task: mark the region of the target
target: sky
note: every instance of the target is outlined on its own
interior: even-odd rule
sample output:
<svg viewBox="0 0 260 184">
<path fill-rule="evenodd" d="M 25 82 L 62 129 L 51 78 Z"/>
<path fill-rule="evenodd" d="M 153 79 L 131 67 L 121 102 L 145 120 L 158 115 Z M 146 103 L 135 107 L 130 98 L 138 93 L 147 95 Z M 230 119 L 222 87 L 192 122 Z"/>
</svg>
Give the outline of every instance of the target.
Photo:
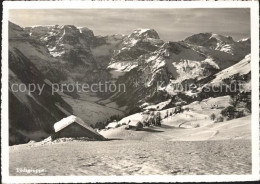
<svg viewBox="0 0 260 184">
<path fill-rule="evenodd" d="M 203 9 L 25 9 L 9 10 L 9 20 L 14 23 L 22 27 L 37 25 L 74 25 L 77 27 L 87 27 L 93 31 L 95 35 L 129 34 L 138 28 L 152 28 L 156 30 L 163 41 L 179 41 L 184 39 L 187 37 L 197 33 L 211 32 L 228 36 L 232 36 L 236 40 L 247 37 L 250 37 L 250 9 L 242 8 L 234 8 L 230 9 L 218 8 L 205 8 Z"/>
</svg>

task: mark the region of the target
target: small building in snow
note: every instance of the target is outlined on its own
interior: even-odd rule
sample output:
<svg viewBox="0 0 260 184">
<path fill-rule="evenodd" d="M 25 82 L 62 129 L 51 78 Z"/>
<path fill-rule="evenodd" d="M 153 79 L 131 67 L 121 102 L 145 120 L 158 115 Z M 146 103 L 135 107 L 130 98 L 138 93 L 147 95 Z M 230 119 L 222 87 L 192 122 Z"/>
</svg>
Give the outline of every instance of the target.
<svg viewBox="0 0 260 184">
<path fill-rule="evenodd" d="M 129 129 L 140 130 L 142 129 L 144 125 L 140 122 L 142 121 L 131 121 L 130 123 L 129 121 L 128 127 Z"/>
<path fill-rule="evenodd" d="M 73 115 L 72 115 L 65 118 L 54 124 L 54 130 L 55 132 L 53 136 L 51 137 L 58 138 L 68 137 L 72 138 L 83 137 L 92 138 L 98 140 L 105 140 L 105 138 L 97 132 L 91 127 L 82 120 L 79 118 Z"/>
<path fill-rule="evenodd" d="M 109 123 L 105 128 L 107 129 L 116 128 L 120 126 L 121 125 L 117 122 L 116 121 Z"/>
</svg>

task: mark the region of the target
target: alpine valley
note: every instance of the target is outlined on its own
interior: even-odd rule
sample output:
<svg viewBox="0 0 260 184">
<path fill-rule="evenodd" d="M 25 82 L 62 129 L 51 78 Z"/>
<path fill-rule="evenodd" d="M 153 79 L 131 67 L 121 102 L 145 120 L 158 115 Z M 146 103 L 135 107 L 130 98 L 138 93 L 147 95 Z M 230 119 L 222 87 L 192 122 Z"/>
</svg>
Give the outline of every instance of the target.
<svg viewBox="0 0 260 184">
<path fill-rule="evenodd" d="M 237 118 L 247 118 L 250 123 L 251 102 L 247 99 L 251 92 L 251 62 L 250 55 L 251 40 L 247 38 L 237 41 L 231 37 L 212 33 L 195 33 L 186 39 L 175 42 L 171 41 L 165 42 L 154 29 L 137 29 L 128 35 L 112 35 L 98 36 L 86 27 L 77 27 L 73 25 L 59 25 L 24 27 L 24 28 L 9 21 L 9 139 L 9 145 L 26 143 L 30 141 L 41 141 L 50 136 L 53 130 L 54 123 L 69 115 L 76 115 L 94 129 L 103 129 L 109 121 L 117 120 L 122 125 L 132 119 L 143 117 L 146 111 L 159 111 L 164 119 L 161 122 L 168 126 L 196 129 L 214 123 L 213 112 L 216 117 L 222 116 L 226 122 L 230 122 L 230 127 Z M 104 93 L 100 92 L 58 91 L 52 94 L 52 84 L 68 84 L 85 83 L 92 84 L 103 83 L 125 84 L 125 91 L 108 92 Z M 45 85 L 44 89 L 40 96 L 38 90 L 28 95 L 28 91 L 22 92 L 14 92 L 11 88 L 12 84 L 28 84 Z M 117 128 L 113 130 L 98 130 L 100 134 L 107 138 L 124 138 L 124 129 Z M 234 107 L 234 113 L 243 112 L 243 117 L 237 116 L 230 119 L 229 115 L 225 116 L 223 109 Z M 167 119 L 172 111 L 180 104 L 184 110 L 183 114 L 178 114 L 171 120 Z M 237 85 L 241 83 L 239 91 L 227 90 L 213 90 L 223 88 L 228 89 L 226 85 Z M 176 134 L 176 139 L 190 140 L 186 134 Z M 203 135 L 208 139 L 212 136 L 207 134 L 201 129 Z M 236 135 L 249 137 L 249 136 L 238 131 Z M 191 124 L 191 118 L 196 122 Z M 180 86 L 186 88 L 181 91 Z M 237 95 L 242 98 L 236 100 Z M 221 138 L 219 134 L 216 139 Z M 223 133 L 224 137 L 229 135 Z M 196 140 L 195 133 L 193 137 Z"/>
</svg>

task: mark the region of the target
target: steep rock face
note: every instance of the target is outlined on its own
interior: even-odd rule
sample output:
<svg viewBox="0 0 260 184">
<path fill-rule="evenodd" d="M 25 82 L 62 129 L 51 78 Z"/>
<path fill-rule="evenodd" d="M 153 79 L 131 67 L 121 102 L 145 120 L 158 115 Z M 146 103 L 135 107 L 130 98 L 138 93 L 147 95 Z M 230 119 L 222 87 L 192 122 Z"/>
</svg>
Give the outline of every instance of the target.
<svg viewBox="0 0 260 184">
<path fill-rule="evenodd" d="M 40 41 L 31 37 L 30 36 L 24 29 L 10 22 L 9 23 L 9 50 L 12 51 L 17 49 L 25 55 L 36 67 L 36 68 L 42 72 L 44 76 L 45 76 L 52 81 L 55 82 L 68 80 L 67 72 L 63 70 L 62 69 L 58 60 L 54 58 L 50 55 L 48 50 L 46 46 Z"/>
<path fill-rule="evenodd" d="M 82 34 L 84 38 L 87 42 L 88 43 L 92 43 L 93 41 L 94 35 L 93 31 L 86 27 L 78 27 L 80 33 Z"/>
<path fill-rule="evenodd" d="M 89 71 L 94 71 L 98 69 L 97 63 L 95 60 L 90 48 L 94 41 L 94 35 L 92 31 L 85 27 L 77 28 L 72 25 L 61 25 L 63 26 L 55 25 L 51 26 L 37 26 L 24 28 L 29 32 L 31 38 L 34 38 L 41 41 L 42 44 L 46 45 L 50 54 L 56 59 L 63 69 L 68 72 L 71 79 L 70 81 L 92 82 L 93 78 L 89 75 Z"/>
<path fill-rule="evenodd" d="M 65 54 L 66 53 L 70 52 L 73 47 L 79 48 L 80 46 L 88 50 L 89 52 L 89 47 L 91 42 L 94 35 L 92 31 L 87 28 L 83 27 L 79 29 L 72 25 L 64 25 L 60 26 L 58 25 L 55 25 L 51 26 L 40 26 L 26 27 L 25 29 L 30 35 L 30 37 L 35 38 L 39 40 L 46 45 L 48 49 L 53 57 L 60 57 L 66 59 Z"/>
</svg>

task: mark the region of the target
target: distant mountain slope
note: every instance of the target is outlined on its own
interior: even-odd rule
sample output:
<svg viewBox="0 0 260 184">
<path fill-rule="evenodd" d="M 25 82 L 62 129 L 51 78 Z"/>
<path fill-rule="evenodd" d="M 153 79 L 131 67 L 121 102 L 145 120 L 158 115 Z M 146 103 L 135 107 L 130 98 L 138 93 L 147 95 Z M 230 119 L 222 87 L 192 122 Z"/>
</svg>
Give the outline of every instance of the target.
<svg viewBox="0 0 260 184">
<path fill-rule="evenodd" d="M 220 81 L 228 78 L 236 74 L 241 75 L 245 75 L 250 73 L 251 71 L 251 56 L 249 53 L 244 59 L 232 66 L 224 70 L 223 70 L 215 75 L 217 77 L 210 83 L 216 84 L 214 83 L 219 83 Z"/>
<path fill-rule="evenodd" d="M 56 93 L 52 96 L 51 83 L 47 78 L 52 79 L 63 79 L 58 77 L 60 71 L 54 67 L 52 58 L 49 54 L 45 46 L 33 39 L 30 39 L 28 34 L 25 33 L 22 28 L 9 22 L 9 135 L 10 137 L 9 144 L 15 144 L 24 143 L 30 140 L 40 140 L 50 135 L 53 130 L 52 126 L 55 122 L 72 113 L 72 108 Z M 42 87 L 42 92 L 39 96 L 40 89 L 30 94 L 28 90 L 29 85 L 33 85 Z M 24 86 L 18 90 L 18 85 Z M 27 89 L 24 89 L 25 85 Z"/>
<path fill-rule="evenodd" d="M 250 45 L 251 41 L 250 39 L 246 39 L 238 41 L 234 41 L 232 37 L 228 36 L 225 36 L 212 33 L 199 33 L 201 34 L 196 34 L 189 37 L 184 40 L 185 42 L 189 44 L 195 49 L 207 55 L 213 59 L 218 65 L 220 69 L 223 69 L 228 67 L 233 64 L 234 64 L 244 58 L 245 56 L 246 55 L 250 53 Z"/>
<path fill-rule="evenodd" d="M 57 94 L 52 95 L 50 83 L 43 75 L 33 64 L 20 50 L 16 49 L 12 49 L 9 53 L 9 134 L 10 138 L 9 143 L 10 144 L 24 143 L 30 140 L 40 140 L 48 136 L 52 133 L 53 129 L 52 125 L 57 121 L 62 118 L 72 113 L 72 108 Z M 28 86 L 33 84 L 40 86 L 44 86 L 41 94 L 39 96 L 39 89 L 33 93 L 29 94 Z M 18 87 L 11 86 L 14 84 L 19 85 L 23 84 L 27 86 L 27 90 L 20 90 L 19 92 Z"/>
<path fill-rule="evenodd" d="M 206 87 L 207 86 L 218 86 L 232 83 L 232 81 L 237 82 L 235 81 L 239 82 L 240 88 L 241 91 L 250 92 L 251 92 L 251 54 L 247 54 L 249 55 L 246 55 L 244 59 L 243 59 L 239 62 L 215 74 L 213 79 L 203 86 L 202 89 Z"/>
<path fill-rule="evenodd" d="M 126 84 L 127 93 L 121 94 L 117 94 L 115 97 L 121 104 L 128 103 L 139 106 L 145 102 L 158 103 L 164 101 L 177 95 L 180 91 L 176 90 L 176 86 L 180 86 L 186 89 L 186 92 L 184 90 L 184 97 L 189 90 L 190 92 L 189 86 L 192 84 L 197 84 L 203 81 L 207 83 L 216 73 L 233 65 L 242 60 L 246 55 L 250 53 L 250 39 L 239 41 L 235 41 L 230 37 L 209 33 L 201 33 L 187 38 L 183 41 L 177 42 L 172 42 L 164 43 L 160 46 L 157 45 L 157 49 L 147 52 L 128 62 L 128 70 L 124 69 L 122 70 L 127 73 L 122 76 L 120 76 L 117 82 Z M 114 59 L 112 64 L 117 71 L 122 71 L 121 63 L 122 63 L 122 58 L 117 61 Z M 135 43 L 129 48 L 136 47 Z M 136 82 L 139 86 L 135 86 Z"/>
</svg>

